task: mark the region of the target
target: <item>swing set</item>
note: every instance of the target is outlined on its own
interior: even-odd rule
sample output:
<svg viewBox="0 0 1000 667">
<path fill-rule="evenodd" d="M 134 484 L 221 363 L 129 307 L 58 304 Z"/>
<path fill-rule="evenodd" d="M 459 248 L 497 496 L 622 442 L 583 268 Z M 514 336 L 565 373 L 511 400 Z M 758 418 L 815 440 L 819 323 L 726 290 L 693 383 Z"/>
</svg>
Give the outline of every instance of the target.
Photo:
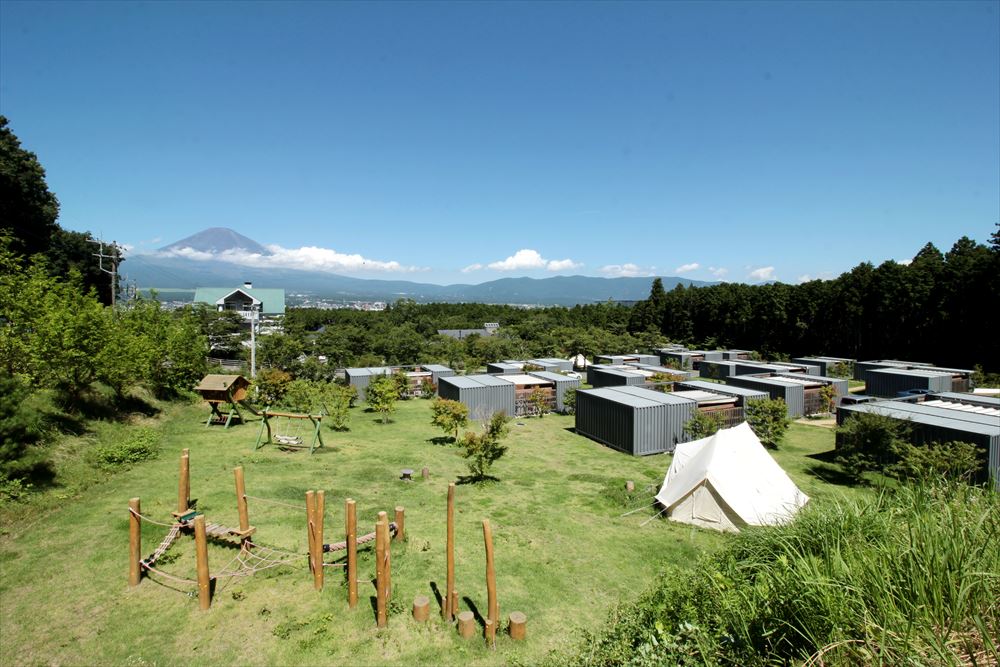
<svg viewBox="0 0 1000 667">
<path fill-rule="evenodd" d="M 262 420 L 254 450 L 258 449 L 268 444 L 275 444 L 283 449 L 303 449 L 308 448 L 311 454 L 319 447 L 324 447 L 321 431 L 323 414 L 315 415 L 299 413 L 277 412 L 266 408 L 261 412 Z M 306 439 L 311 431 L 311 440 L 306 445 Z M 284 424 L 284 430 L 279 430 L 279 424 Z"/>
</svg>

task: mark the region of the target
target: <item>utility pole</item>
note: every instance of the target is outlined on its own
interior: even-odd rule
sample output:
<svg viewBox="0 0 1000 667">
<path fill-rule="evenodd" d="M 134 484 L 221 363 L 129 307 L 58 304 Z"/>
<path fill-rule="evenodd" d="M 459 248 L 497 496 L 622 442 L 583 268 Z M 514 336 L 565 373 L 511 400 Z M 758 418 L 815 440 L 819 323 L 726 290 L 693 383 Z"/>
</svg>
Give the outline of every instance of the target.
<svg viewBox="0 0 1000 667">
<path fill-rule="evenodd" d="M 256 377 L 256 346 L 255 333 L 259 311 L 259 307 L 255 305 L 251 305 L 251 319 L 250 323 L 251 327 L 251 377 L 252 379 Z"/>
<path fill-rule="evenodd" d="M 93 255 L 99 259 L 99 269 L 103 272 L 110 274 L 111 278 L 111 305 L 113 310 L 116 304 L 117 280 L 117 267 L 120 261 L 120 248 L 114 240 L 110 245 L 110 250 L 111 254 L 105 254 L 105 244 L 102 240 L 88 239 L 89 242 L 100 245 L 100 252 Z M 110 260 L 111 269 L 104 268 L 103 262 L 106 259 Z"/>
</svg>

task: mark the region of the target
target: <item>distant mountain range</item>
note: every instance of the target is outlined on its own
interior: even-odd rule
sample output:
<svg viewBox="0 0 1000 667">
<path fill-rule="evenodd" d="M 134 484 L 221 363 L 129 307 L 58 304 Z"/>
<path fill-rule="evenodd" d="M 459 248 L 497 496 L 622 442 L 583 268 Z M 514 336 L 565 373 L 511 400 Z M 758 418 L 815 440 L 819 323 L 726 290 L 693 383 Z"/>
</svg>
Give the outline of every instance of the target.
<svg viewBox="0 0 1000 667">
<path fill-rule="evenodd" d="M 468 284 L 439 285 L 401 280 L 363 279 L 316 271 L 249 267 L 221 260 L 193 259 L 183 255 L 209 253 L 213 256 L 236 249 L 263 255 L 271 254 L 264 246 L 230 229 L 212 228 L 166 246 L 158 254 L 130 255 L 121 267 L 122 273 L 141 289 L 155 288 L 162 292 L 174 290 L 191 290 L 197 287 L 239 285 L 248 280 L 261 287 L 281 287 L 291 294 L 307 294 L 316 298 L 391 302 L 401 298 L 410 298 L 420 302 L 471 302 L 570 306 L 608 300 L 633 301 L 648 298 L 653 277 L 607 278 L 584 276 L 558 276 L 547 278 L 505 278 L 474 285 Z M 661 277 L 666 291 L 677 285 L 707 285 L 711 283 L 674 277 Z"/>
</svg>

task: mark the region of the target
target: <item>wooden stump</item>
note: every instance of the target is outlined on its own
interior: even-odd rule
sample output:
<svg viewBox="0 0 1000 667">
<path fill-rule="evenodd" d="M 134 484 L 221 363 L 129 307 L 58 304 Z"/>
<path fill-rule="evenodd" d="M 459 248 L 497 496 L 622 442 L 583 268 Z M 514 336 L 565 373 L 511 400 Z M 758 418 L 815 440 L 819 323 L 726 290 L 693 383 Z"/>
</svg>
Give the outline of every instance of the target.
<svg viewBox="0 0 1000 667">
<path fill-rule="evenodd" d="M 405 538 L 405 531 L 404 527 L 405 517 L 405 511 L 403 507 L 397 506 L 395 509 L 395 513 L 396 533 L 394 538 L 396 542 L 403 542 Z"/>
<path fill-rule="evenodd" d="M 429 621 L 430 607 L 429 597 L 423 595 L 419 595 L 414 598 L 412 613 L 414 620 L 421 622 Z"/>
<path fill-rule="evenodd" d="M 517 640 L 524 640 L 526 637 L 526 628 L 527 616 L 522 612 L 518 611 L 510 612 L 509 619 L 509 634 L 512 639 Z"/>
<path fill-rule="evenodd" d="M 475 617 L 472 611 L 464 611 L 457 614 L 458 622 L 458 631 L 461 637 L 468 639 L 474 636 L 476 632 L 475 623 Z"/>
<path fill-rule="evenodd" d="M 424 480 L 429 479 L 430 474 L 429 472 L 429 468 L 425 467 L 423 467 L 421 471 L 421 475 Z"/>
<path fill-rule="evenodd" d="M 627 492 L 632 492 L 635 490 L 635 486 L 634 481 L 630 480 L 628 480 L 627 482 L 626 480 L 625 488 Z"/>
</svg>

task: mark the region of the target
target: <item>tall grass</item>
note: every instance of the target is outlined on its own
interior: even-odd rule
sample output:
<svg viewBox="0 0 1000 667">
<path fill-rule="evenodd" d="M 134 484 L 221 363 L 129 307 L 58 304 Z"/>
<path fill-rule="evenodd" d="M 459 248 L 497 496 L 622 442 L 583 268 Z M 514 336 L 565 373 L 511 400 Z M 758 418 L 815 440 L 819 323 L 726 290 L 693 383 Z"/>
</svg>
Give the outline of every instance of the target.
<svg viewBox="0 0 1000 667">
<path fill-rule="evenodd" d="M 865 664 L 998 664 L 1000 648 L 1000 495 L 979 488 L 957 485 L 907 486 L 881 495 L 809 507 L 789 526 L 744 530 L 728 547 L 704 559 L 694 573 L 670 567 L 639 601 L 616 610 L 604 635 L 589 637 L 573 662 L 586 665 L 721 664 L 757 665 L 807 663 L 818 665 Z"/>
</svg>

